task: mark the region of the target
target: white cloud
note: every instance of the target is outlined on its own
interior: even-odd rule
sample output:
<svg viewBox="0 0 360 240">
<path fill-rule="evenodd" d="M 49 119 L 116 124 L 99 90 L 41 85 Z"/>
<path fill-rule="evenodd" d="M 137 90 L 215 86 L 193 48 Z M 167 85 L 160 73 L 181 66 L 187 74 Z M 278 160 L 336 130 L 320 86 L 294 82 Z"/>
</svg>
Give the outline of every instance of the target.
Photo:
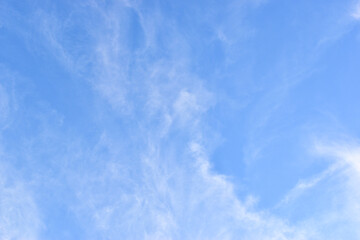
<svg viewBox="0 0 360 240">
<path fill-rule="evenodd" d="M 291 214 L 302 214 L 301 211 L 310 212 L 302 216 L 301 221 L 298 225 L 307 231 L 316 233 L 316 239 L 337 239 L 341 238 L 352 239 L 358 239 L 360 236 L 359 225 L 360 227 L 360 207 L 358 201 L 360 195 L 360 191 L 358 187 L 360 183 L 360 170 L 359 166 L 360 158 L 360 146 L 354 141 L 345 141 L 321 143 L 317 142 L 315 146 L 316 153 L 328 159 L 329 167 L 318 174 L 310 178 L 301 180 L 279 203 L 276 208 Z"/>
<path fill-rule="evenodd" d="M 356 4 L 351 12 L 351 16 L 355 19 L 357 20 L 360 19 L 360 2 Z"/>
<path fill-rule="evenodd" d="M 26 189 L 26 185 L 18 180 L 14 179 L 14 173 L 7 168 L 0 166 L 0 234 L 0 238 L 6 240 L 14 239 L 25 240 L 34 240 L 38 239 L 42 224 L 40 220 L 37 207 L 30 191 Z"/>
<path fill-rule="evenodd" d="M 300 239 L 308 239 L 312 233 L 301 227 L 289 226 L 286 222 L 267 213 L 257 212 L 250 209 L 250 205 L 239 200 L 234 191 L 232 183 L 224 176 L 219 175 L 213 172 L 204 148 L 199 142 L 190 142 L 187 149 L 180 149 L 177 144 L 175 149 L 165 149 L 161 143 L 151 140 L 148 150 L 143 153 L 139 166 L 136 159 L 132 159 L 130 164 L 120 160 L 121 156 L 115 157 L 117 164 L 111 164 L 97 171 L 92 175 L 77 172 L 79 180 L 74 181 L 75 188 L 79 193 L 80 204 L 77 211 L 80 219 L 91 219 L 88 230 L 90 235 L 109 238 L 170 239 Z M 136 171 L 136 176 L 130 176 L 132 171 Z M 105 145 L 111 148 L 116 146 L 110 147 L 110 142 Z"/>
<path fill-rule="evenodd" d="M 103 135 L 94 149 L 83 153 L 80 157 L 89 161 L 88 168 L 76 169 L 67 169 L 79 202 L 72 207 L 80 220 L 87 226 L 86 230 L 91 238 L 124 239 L 287 239 L 306 239 L 309 233 L 288 225 L 285 221 L 269 214 L 250 210 L 251 204 L 242 202 L 235 194 L 233 185 L 227 178 L 212 171 L 206 147 L 212 140 L 205 138 L 203 116 L 214 102 L 213 96 L 202 84 L 202 80 L 193 75 L 187 64 L 189 57 L 186 49 L 190 47 L 172 24 L 164 22 L 160 13 L 151 14 L 147 16 L 134 8 L 145 36 L 144 49 L 131 53 L 125 47 L 127 22 L 118 14 L 119 10 L 118 6 L 105 10 L 96 5 L 103 28 L 91 30 L 94 35 L 94 45 L 89 50 L 88 57 L 93 60 L 93 71 L 89 75 L 92 84 L 117 112 L 127 111 L 130 117 L 134 114 L 138 114 L 136 125 L 138 129 L 122 137 L 132 139 L 131 147 L 121 151 L 122 145 L 114 143 L 114 139 Z M 167 51 L 167 58 L 155 61 L 148 56 L 159 50 L 155 42 L 156 38 L 165 37 L 169 38 L 161 51 Z M 57 49 L 61 58 L 64 47 L 59 45 L 58 37 L 52 34 L 64 34 L 58 32 L 48 34 L 53 46 Z M 133 70 L 137 73 L 131 73 L 129 65 L 133 64 Z M 158 20 L 145 22 L 153 17 Z"/>
<path fill-rule="evenodd" d="M 145 35 L 145 45 L 131 53 L 126 47 L 126 40 L 128 23 L 121 15 L 125 10 L 118 6 L 106 10 L 95 4 L 95 11 L 101 27 L 90 31 L 93 43 L 84 57 L 91 62 L 92 71 L 85 76 L 104 99 L 108 101 L 115 111 L 126 112 L 131 119 L 136 119 L 136 129 L 117 141 L 104 134 L 94 148 L 81 146 L 79 156 L 65 156 L 71 159 L 84 159 L 80 169 L 65 169 L 79 202 L 70 207 L 76 212 L 92 239 L 228 239 L 295 239 L 318 239 L 317 232 L 322 231 L 321 227 L 336 224 L 336 220 L 326 219 L 327 215 L 317 224 L 309 227 L 308 222 L 319 220 L 315 217 L 300 224 L 291 225 L 286 220 L 275 216 L 270 213 L 253 210 L 251 204 L 242 201 L 235 193 L 233 184 L 225 177 L 214 172 L 211 167 L 206 146 L 211 139 L 205 139 L 204 123 L 202 118 L 214 101 L 211 93 L 202 85 L 202 81 L 194 76 L 188 66 L 187 43 L 176 30 L 176 26 L 166 23 L 159 12 L 147 15 L 133 7 L 134 12 Z M 53 51 L 72 70 L 79 56 L 68 50 L 62 43 L 63 28 L 58 26 L 60 21 L 52 19 L 43 29 Z M 297 199 L 303 192 L 313 188 L 320 182 L 332 175 L 335 170 L 331 168 L 313 178 L 302 181 L 287 195 L 281 204 L 288 203 Z M 357 193 L 355 181 L 344 183 L 347 188 L 347 201 L 340 213 L 345 214 L 357 209 L 356 203 Z M 358 156 L 351 151 L 331 152 L 342 159 L 350 169 L 359 170 Z M 26 219 L 30 216 L 36 219 L 36 207 L 29 196 L 18 205 L 31 206 L 24 209 L 25 223 L 20 222 L 26 229 L 30 226 Z M 161 49 L 167 56 L 162 60 L 154 60 L 150 57 L 159 50 L 155 40 L 163 34 L 168 38 L 168 45 L 164 44 Z M 24 194 L 21 187 L 12 195 L 7 195 L 10 200 Z M 15 215 L 14 220 L 3 221 L 15 227 L 19 221 Z M 220 38 L 227 41 L 228 36 L 221 32 Z M 37 223 L 31 236 L 36 237 Z M 158 23 L 165 24 L 163 28 L 158 27 Z M 135 128 L 130 124 L 122 127 Z M 335 217 L 339 211 L 332 210 Z M 5 212 L 4 216 L 11 214 Z"/>
<path fill-rule="evenodd" d="M 276 207 L 277 208 L 282 207 L 285 205 L 291 204 L 296 200 L 303 194 L 313 188 L 317 186 L 320 182 L 329 177 L 336 171 L 340 168 L 339 164 L 332 164 L 326 169 L 320 173 L 308 179 L 303 179 L 298 182 L 294 188 L 289 191 Z"/>
</svg>

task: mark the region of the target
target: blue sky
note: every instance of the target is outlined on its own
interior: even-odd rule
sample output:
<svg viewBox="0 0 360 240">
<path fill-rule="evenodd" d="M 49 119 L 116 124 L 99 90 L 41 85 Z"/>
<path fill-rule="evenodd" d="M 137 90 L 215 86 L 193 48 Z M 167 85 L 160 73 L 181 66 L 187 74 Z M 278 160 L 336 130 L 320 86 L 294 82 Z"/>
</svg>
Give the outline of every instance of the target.
<svg viewBox="0 0 360 240">
<path fill-rule="evenodd" d="M 327 239 L 360 239 L 360 93 L 360 2 L 353 0 L 286 1 L 282 0 L 167 1 L 163 0 L 101 0 L 71 1 L 29 0 L 15 1 L 5 0 L 0 3 L 0 239 L 144 239 L 148 240 L 217 239 L 276 240 Z"/>
</svg>

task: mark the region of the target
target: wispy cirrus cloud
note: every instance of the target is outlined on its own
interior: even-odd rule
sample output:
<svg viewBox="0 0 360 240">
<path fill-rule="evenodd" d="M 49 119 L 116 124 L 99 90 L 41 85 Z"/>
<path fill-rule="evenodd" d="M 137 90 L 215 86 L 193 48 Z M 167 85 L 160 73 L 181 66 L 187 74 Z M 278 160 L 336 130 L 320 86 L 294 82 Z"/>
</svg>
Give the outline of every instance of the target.
<svg viewBox="0 0 360 240">
<path fill-rule="evenodd" d="M 360 235 L 357 227 L 360 223 L 358 215 L 360 209 L 356 199 L 359 197 L 360 193 L 357 187 L 360 181 L 359 168 L 360 155 L 359 154 L 359 146 L 357 142 L 353 140 L 348 140 L 344 141 L 337 141 L 315 142 L 313 146 L 316 153 L 329 163 L 328 167 L 320 173 L 306 179 L 301 180 L 279 203 L 276 207 L 279 210 L 294 216 L 298 215 L 298 226 L 304 227 L 307 232 L 313 232 L 316 239 L 335 239 L 345 237 L 351 239 L 357 239 Z"/>
<path fill-rule="evenodd" d="M 227 178 L 212 171 L 206 148 L 211 142 L 206 136 L 206 123 L 203 118 L 216 101 L 213 95 L 204 85 L 203 81 L 192 72 L 190 67 L 191 57 L 189 44 L 177 28 L 176 22 L 166 23 L 166 19 L 160 12 L 150 13 L 142 12 L 140 6 L 132 7 L 115 4 L 110 10 L 96 4 L 91 6 L 96 18 L 103 24 L 101 28 L 90 30 L 95 37 L 89 53 L 84 57 L 92 60 L 92 70 L 88 76 L 92 85 L 122 117 L 135 118 L 133 123 L 126 123 L 125 128 L 133 129 L 123 137 L 132 139 L 130 148 L 122 149 L 121 140 L 116 144 L 115 136 L 106 130 L 94 148 L 88 152 L 80 151 L 80 158 L 88 159 L 90 168 L 74 169 L 66 169 L 69 179 L 75 179 L 72 188 L 79 199 L 73 206 L 83 224 L 94 226 L 86 229 L 90 238 L 99 238 L 172 239 L 233 239 L 239 237 L 245 239 L 302 239 L 307 233 L 290 226 L 282 220 L 268 214 L 252 210 L 236 196 L 233 185 Z M 132 33 L 134 24 L 140 26 L 134 34 L 139 34 L 145 39 L 137 45 L 129 48 L 127 36 Z M 121 16 L 116 12 L 122 12 L 127 18 Z"/>
<path fill-rule="evenodd" d="M 253 6 L 263 1 L 226 2 L 220 23 L 216 22 L 213 3 L 195 3 L 196 9 L 189 8 L 189 12 L 179 19 L 171 11 L 179 5 L 160 6 L 161 2 L 149 3 L 132 1 L 104 2 L 90 1 L 70 4 L 70 11 L 60 14 L 56 11 L 48 13 L 45 9 L 37 9 L 32 19 L 40 30 L 33 32 L 40 35 L 41 44 L 70 74 L 77 81 L 85 82 L 92 87 L 95 96 L 93 102 L 82 105 L 93 112 L 80 120 L 85 124 L 91 117 L 91 128 L 95 133 L 87 135 L 80 130 L 62 126 L 68 120 L 50 107 L 31 112 L 30 117 L 38 128 L 17 145 L 24 152 L 14 156 L 26 159 L 28 170 L 22 173 L 36 178 L 35 185 L 38 191 L 47 192 L 37 195 L 36 201 L 28 187 L 19 178 L 10 185 L 0 182 L 0 191 L 4 192 L 5 199 L 0 208 L 4 220 L 0 224 L 0 233 L 7 238 L 23 238 L 22 232 L 33 239 L 42 239 L 38 209 L 50 198 L 43 197 L 49 192 L 51 196 L 68 195 L 60 203 L 52 199 L 43 214 L 45 219 L 53 219 L 51 212 L 59 206 L 72 213 L 67 216 L 85 239 L 270 239 L 332 239 L 347 230 L 346 224 L 358 225 L 356 216 L 347 217 L 352 211 L 357 212 L 356 200 L 358 194 L 355 188 L 357 179 L 349 173 L 358 168 L 356 151 L 351 148 L 323 147 L 323 152 L 343 160 L 337 161 L 328 168 L 311 178 L 300 181 L 278 205 L 278 210 L 290 205 L 290 211 L 297 211 L 295 202 L 322 183 L 336 183 L 337 188 L 346 187 L 344 202 L 330 191 L 326 197 L 340 203 L 326 205 L 330 210 L 325 214 L 320 210 L 310 217 L 292 222 L 270 210 L 260 210 L 251 202 L 252 196 L 236 193 L 236 187 L 229 178 L 216 172 L 210 159 L 211 147 L 216 144 L 215 134 L 207 122 L 207 116 L 218 103 L 217 96 L 197 71 L 196 55 L 208 50 L 203 45 L 220 44 L 228 53 L 235 49 L 240 40 L 251 32 L 241 21 L 231 24 L 245 15 L 247 3 Z M 263 113 L 263 108 L 269 108 L 265 118 L 254 121 L 256 128 L 264 126 L 287 93 L 288 87 L 296 83 L 302 72 L 289 75 L 290 80 L 264 97 L 265 102 L 277 95 L 274 104 L 265 104 L 256 111 Z M 9 113 L 8 95 L 0 96 L 0 108 Z M 192 17 L 192 11 L 207 9 L 204 18 Z M 12 231 L 1 233 L 1 226 Z M 46 227 L 54 231 L 55 222 Z M 310 209 L 318 210 L 316 205 L 309 204 Z M 22 209 L 15 213 L 6 209 Z M 231 53 L 225 61 L 233 60 Z M 327 227 L 335 231 L 325 231 Z M 198 33 L 204 27 L 206 31 Z M 29 219 L 35 219 L 30 225 Z"/>
</svg>

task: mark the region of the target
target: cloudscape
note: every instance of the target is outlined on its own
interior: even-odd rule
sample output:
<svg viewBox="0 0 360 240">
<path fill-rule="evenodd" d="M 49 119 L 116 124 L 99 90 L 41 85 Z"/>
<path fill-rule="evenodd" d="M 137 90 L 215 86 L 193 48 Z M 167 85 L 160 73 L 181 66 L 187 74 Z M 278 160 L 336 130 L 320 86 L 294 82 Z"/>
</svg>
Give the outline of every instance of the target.
<svg viewBox="0 0 360 240">
<path fill-rule="evenodd" d="M 356 0 L 289 1 L 285 0 L 60 0 L 3 0 L 0 6 L 0 240 L 128 239 L 133 240 L 323 240 L 360 240 L 360 2 Z"/>
</svg>

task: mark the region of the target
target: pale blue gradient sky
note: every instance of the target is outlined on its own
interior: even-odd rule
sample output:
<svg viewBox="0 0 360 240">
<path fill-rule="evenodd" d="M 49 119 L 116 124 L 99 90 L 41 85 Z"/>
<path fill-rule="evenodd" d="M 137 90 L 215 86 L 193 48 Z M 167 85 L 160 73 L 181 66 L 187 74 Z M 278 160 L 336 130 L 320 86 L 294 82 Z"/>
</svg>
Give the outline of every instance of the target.
<svg viewBox="0 0 360 240">
<path fill-rule="evenodd" d="M 160 0 L 74 1 L 4 0 L 0 5 L 0 239 L 180 239 L 267 239 L 271 240 L 284 239 L 360 239 L 360 124 L 360 2 L 353 0 L 288 1 L 282 0 L 168 1 Z"/>
</svg>

